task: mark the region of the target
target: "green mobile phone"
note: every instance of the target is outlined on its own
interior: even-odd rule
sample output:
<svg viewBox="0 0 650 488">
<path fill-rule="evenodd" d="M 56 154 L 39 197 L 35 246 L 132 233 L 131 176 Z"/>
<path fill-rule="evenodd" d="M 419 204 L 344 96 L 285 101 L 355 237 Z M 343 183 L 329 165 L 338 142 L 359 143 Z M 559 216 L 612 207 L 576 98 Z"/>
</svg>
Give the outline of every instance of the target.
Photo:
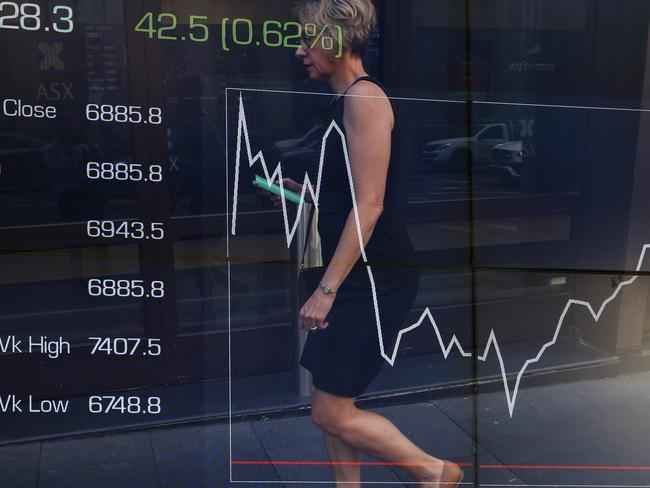
<svg viewBox="0 0 650 488">
<path fill-rule="evenodd" d="M 274 183 L 269 185 L 264 177 L 256 175 L 255 179 L 252 183 L 256 186 L 272 193 L 279 196 L 281 195 L 281 190 L 280 186 Z M 288 189 L 284 188 L 285 198 L 290 201 L 294 203 L 299 204 L 301 199 L 300 195 Z"/>
</svg>

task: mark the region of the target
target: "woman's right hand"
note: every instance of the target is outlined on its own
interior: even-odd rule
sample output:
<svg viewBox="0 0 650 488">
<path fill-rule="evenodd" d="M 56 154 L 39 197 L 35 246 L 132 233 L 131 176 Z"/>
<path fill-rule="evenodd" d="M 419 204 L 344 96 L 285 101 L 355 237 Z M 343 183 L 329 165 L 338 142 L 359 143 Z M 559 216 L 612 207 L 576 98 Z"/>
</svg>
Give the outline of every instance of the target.
<svg viewBox="0 0 650 488">
<path fill-rule="evenodd" d="M 301 195 L 303 186 L 290 178 L 282 178 L 282 186 L 285 188 Z M 273 203 L 275 207 L 281 207 L 282 203 L 281 202 L 281 197 L 276 195 L 271 195 L 270 198 Z M 309 201 L 309 199 L 306 200 Z"/>
</svg>

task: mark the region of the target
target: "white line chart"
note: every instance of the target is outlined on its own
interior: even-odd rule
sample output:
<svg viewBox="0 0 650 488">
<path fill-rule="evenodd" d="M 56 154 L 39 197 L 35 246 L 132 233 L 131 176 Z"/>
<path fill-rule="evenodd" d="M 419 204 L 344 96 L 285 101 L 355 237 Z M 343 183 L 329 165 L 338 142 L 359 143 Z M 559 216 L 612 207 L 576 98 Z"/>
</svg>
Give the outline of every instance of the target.
<svg viewBox="0 0 650 488">
<path fill-rule="evenodd" d="M 610 296 L 601 303 L 597 310 L 587 301 L 572 299 L 568 300 L 558 320 L 552 339 L 543 344 L 538 353 L 523 364 L 516 377 L 512 390 L 508 383 L 505 365 L 494 330 L 490 331 L 483 354 L 477 355 L 477 359 L 484 362 L 493 347 L 499 364 L 510 417 L 512 417 L 523 375 L 530 366 L 540 360 L 546 350 L 555 344 L 567 314 L 573 305 L 579 305 L 587 308 L 595 322 L 598 322 L 607 305 L 615 299 L 624 287 L 634 283 L 639 276 L 635 275 L 625 281 L 621 281 Z M 304 178 L 303 187 L 296 219 L 290 229 L 285 196 L 281 193 L 281 201 L 288 247 L 290 247 L 297 230 L 307 191 L 309 192 L 314 205 L 318 208 L 322 173 L 327 143 L 330 136 L 339 137 L 342 143 L 349 182 L 360 250 L 363 261 L 367 263 L 350 163 L 345 135 L 334 119 L 322 136 L 317 178 L 315 189 L 306 173 Z M 394 366 L 402 337 L 406 334 L 427 323 L 431 324 L 445 360 L 455 346 L 462 357 L 472 357 L 472 353 L 464 350 L 455 333 L 446 345 L 437 324 L 428 306 L 416 322 L 399 331 L 392 351 L 388 354 L 385 349 L 375 284 L 371 266 L 366 267 L 371 286 L 379 347 L 382 356 L 390 365 Z M 242 95 L 240 91 L 235 165 L 233 204 L 231 228 L 232 236 L 236 235 L 237 209 L 242 144 L 243 142 L 250 168 L 259 162 L 268 184 L 276 182 L 283 189 L 282 165 L 280 161 L 271 174 L 261 150 L 253 155 Z M 643 265 L 646 252 L 650 247 L 650 243 L 643 245 L 635 270 L 640 272 Z"/>
</svg>

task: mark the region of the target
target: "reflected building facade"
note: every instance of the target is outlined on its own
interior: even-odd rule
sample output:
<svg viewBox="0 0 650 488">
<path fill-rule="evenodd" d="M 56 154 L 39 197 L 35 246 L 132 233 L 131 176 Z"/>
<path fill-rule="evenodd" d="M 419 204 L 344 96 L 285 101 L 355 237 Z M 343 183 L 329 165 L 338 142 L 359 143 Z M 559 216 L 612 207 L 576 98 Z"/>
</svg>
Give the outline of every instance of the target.
<svg viewBox="0 0 650 488">
<path fill-rule="evenodd" d="M 258 28 L 268 18 L 291 21 L 290 3 L 282 0 L 156 2 L 106 0 L 79 7 L 76 33 L 62 42 L 44 33 L 37 43 L 2 30 L 0 59 L 8 74 L 0 80 L 3 97 L 56 106 L 62 115 L 56 128 L 41 120 L 0 117 L 0 334 L 62 336 L 74 343 L 74 353 L 62 360 L 39 362 L 21 355 L 0 355 L 0 369 L 16 372 L 0 378 L 3 388 L 59 397 L 123 390 L 201 385 L 191 416 L 220 417 L 228 411 L 227 386 L 232 381 L 235 413 L 306 405 L 296 383 L 298 342 L 295 335 L 297 249 L 287 245 L 282 214 L 251 184 L 240 190 L 237 236 L 230 236 L 239 95 L 246 105 L 251 139 L 269 162 L 282 161 L 284 174 L 299 179 L 319 155 L 318 123 L 330 100 L 325 87 L 306 80 L 291 49 L 233 45 L 228 53 L 218 44 L 151 39 L 132 28 L 148 11 L 173 12 L 186 28 L 191 15 L 206 16 L 214 39 L 221 36 L 220 18 L 246 18 Z M 414 323 L 429 308 L 443 343 L 429 326 L 420 327 L 403 337 L 395 367 L 386 367 L 369 390 L 368 397 L 418 392 L 479 382 L 488 390 L 502 388 L 506 376 L 512 396 L 516 377 L 554 371 L 559 378 L 578 369 L 638 361 L 650 348 L 650 295 L 648 277 L 650 254 L 640 262 L 644 244 L 650 243 L 649 63 L 650 1 L 578 0 L 568 3 L 557 0 L 377 0 L 380 22 L 366 58 L 370 71 L 388 86 L 398 105 L 402 134 L 398 161 L 411 167 L 408 222 L 422 272 L 421 289 L 409 319 Z M 78 121 L 87 103 L 157 106 L 165 112 L 165 123 L 155 127 L 100 125 Z M 153 163 L 165 169 L 163 185 L 88 180 L 83 163 L 88 161 Z M 134 243 L 88 237 L 87 220 L 135 220 L 165 223 L 165 240 Z M 127 358 L 89 358 L 88 336 L 156 338 L 162 341 L 162 355 Z M 88 279 L 164 281 L 166 294 L 159 300 L 92 298 L 86 292 Z M 442 351 L 454 336 L 472 358 Z M 587 307 L 575 304 L 563 314 L 570 299 L 589 301 L 595 313 L 610 298 L 596 320 Z M 245 177 L 252 180 L 255 171 L 247 167 Z"/>
</svg>

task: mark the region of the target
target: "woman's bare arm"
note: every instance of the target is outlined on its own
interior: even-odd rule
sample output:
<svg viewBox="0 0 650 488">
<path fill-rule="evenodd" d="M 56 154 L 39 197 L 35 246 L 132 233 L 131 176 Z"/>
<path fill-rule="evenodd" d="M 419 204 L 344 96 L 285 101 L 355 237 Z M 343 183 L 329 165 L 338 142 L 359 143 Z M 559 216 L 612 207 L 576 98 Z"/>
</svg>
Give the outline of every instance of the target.
<svg viewBox="0 0 650 488">
<path fill-rule="evenodd" d="M 372 82 L 359 82 L 349 92 L 351 96 L 346 96 L 344 124 L 347 136 L 347 145 L 355 199 L 357 204 L 360 234 L 354 209 L 350 212 L 334 254 L 322 279 L 322 284 L 336 290 L 342 284 L 361 255 L 359 241 L 361 236 L 364 248 L 372 236 L 376 223 L 382 213 L 391 148 L 391 134 L 393 126 L 393 115 L 391 106 L 383 91 Z"/>
</svg>

